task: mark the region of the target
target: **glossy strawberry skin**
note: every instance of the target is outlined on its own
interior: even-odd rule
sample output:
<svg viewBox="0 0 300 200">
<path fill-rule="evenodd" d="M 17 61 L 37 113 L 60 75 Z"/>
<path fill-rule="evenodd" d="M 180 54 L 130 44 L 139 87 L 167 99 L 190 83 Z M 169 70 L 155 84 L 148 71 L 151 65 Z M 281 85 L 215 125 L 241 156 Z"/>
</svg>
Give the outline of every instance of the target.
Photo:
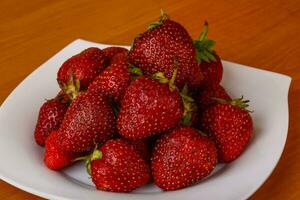
<svg viewBox="0 0 300 200">
<path fill-rule="evenodd" d="M 100 94 L 91 92 L 85 92 L 80 94 L 73 101 L 70 105 L 65 115 L 65 117 L 59 129 L 62 135 L 63 140 L 62 145 L 67 151 L 74 152 L 84 152 L 92 150 L 94 147 L 95 143 L 102 143 L 113 137 L 115 132 L 115 117 L 113 112 L 106 98 Z"/>
<path fill-rule="evenodd" d="M 231 105 L 227 104 L 217 104 L 210 107 L 202 113 L 200 119 L 200 123 L 201 129 L 212 136 L 217 146 L 218 150 L 218 158 L 220 162 L 230 162 L 234 160 L 239 157 L 246 147 L 249 142 L 251 137 L 253 133 L 253 124 L 252 119 L 248 111 L 242 109 L 236 106 Z"/>
<path fill-rule="evenodd" d="M 128 49 L 121 47 L 106 47 L 108 48 L 104 48 L 103 51 L 104 56 L 107 58 L 109 63 L 113 62 L 111 61 L 113 58 L 114 57 L 118 54 L 124 56 L 126 56 L 128 53 Z"/>
<path fill-rule="evenodd" d="M 130 140 L 123 138 L 125 139 L 121 139 L 125 141 L 126 141 L 131 145 L 133 146 L 137 153 L 139 153 L 144 160 L 148 162 L 149 160 L 150 162 L 150 158 L 151 154 L 149 146 L 146 140 Z"/>
<path fill-rule="evenodd" d="M 102 158 L 95 160 L 91 161 L 91 173 L 92 179 L 97 189 L 102 190 L 117 192 L 129 192 L 143 185 L 149 181 L 150 177 L 150 171 L 149 167 L 145 161 L 134 149 L 134 147 L 127 142 L 120 139 L 115 140 L 111 140 L 107 142 L 99 149 L 102 153 Z"/>
<path fill-rule="evenodd" d="M 212 98 L 217 98 L 227 100 L 231 100 L 231 98 L 224 88 L 219 84 L 211 83 L 212 82 L 208 82 L 202 86 L 201 89 L 196 98 L 196 102 L 198 107 L 200 111 L 203 111 L 210 106 L 215 104 L 218 102 Z"/>
<path fill-rule="evenodd" d="M 123 62 L 118 62 L 120 63 L 114 63 L 112 64 L 98 75 L 88 88 L 89 91 L 93 91 L 96 93 L 101 93 L 106 96 L 108 97 L 112 97 L 115 101 L 119 103 L 122 99 L 128 86 L 129 86 L 130 82 L 131 75 L 128 71 L 128 66 L 127 64 Z"/>
<path fill-rule="evenodd" d="M 128 139 L 142 139 L 168 130 L 176 126 L 182 118 L 183 112 L 183 108 L 181 98 L 179 92 L 175 90 L 176 91 L 171 92 L 168 84 L 162 84 L 145 76 L 141 76 L 133 81 L 127 89 L 121 104 L 120 112 L 117 121 L 117 125 L 119 134 Z"/>
<path fill-rule="evenodd" d="M 223 67 L 220 59 L 218 55 L 215 54 L 215 57 L 216 61 L 209 61 L 211 62 L 202 61 L 199 65 L 203 74 L 205 84 L 207 82 L 209 82 L 213 84 L 220 84 L 220 83 L 222 79 L 223 73 Z"/>
<path fill-rule="evenodd" d="M 119 53 L 115 54 L 110 61 L 110 65 L 117 63 L 127 63 L 127 59 L 128 51 L 127 52 Z"/>
<path fill-rule="evenodd" d="M 63 147 L 61 145 L 61 138 L 59 132 L 56 130 L 51 132 L 46 140 L 45 146 L 44 161 L 44 162 L 49 169 L 54 170 L 59 170 L 72 164 L 73 159 L 75 159 L 77 155 L 65 151 Z"/>
<path fill-rule="evenodd" d="M 59 129 L 59 127 L 63 119 L 68 107 L 68 103 L 63 103 L 60 98 L 56 97 L 56 98 L 49 100 L 48 100 L 44 103 L 40 109 L 38 118 L 34 134 L 34 136 L 36 143 L 42 146 L 46 145 L 45 144 L 45 141 L 51 131 Z"/>
<path fill-rule="evenodd" d="M 189 127 L 179 127 L 174 130 L 162 136 L 156 143 L 152 154 L 151 163 L 152 174 L 154 179 L 155 184 L 164 190 L 175 190 L 186 187 L 201 180 L 212 172 L 217 163 L 217 150 L 213 141 L 203 136 L 197 131 Z"/>
<path fill-rule="evenodd" d="M 105 67 L 106 63 L 106 59 L 102 50 L 95 47 L 91 47 L 91 48 L 86 49 L 80 53 L 70 58 L 62 64 L 57 74 L 57 80 L 60 85 L 67 84 L 70 79 L 71 75 L 73 75 L 74 80 L 79 80 L 80 82 L 80 88 L 85 90 L 88 86 L 93 80 Z"/>
<path fill-rule="evenodd" d="M 153 74 L 157 72 L 163 72 L 166 77 L 170 79 L 176 66 L 178 67 L 178 72 L 175 84 L 180 88 L 186 83 L 192 88 L 197 88 L 201 85 L 202 77 L 200 69 L 194 69 L 199 68 L 195 56 L 196 54 L 192 39 L 184 28 L 177 22 L 168 19 L 163 21 L 161 25 L 147 31 L 135 39 L 133 47 L 130 51 L 128 57 L 129 63 L 142 69 L 145 74 Z"/>
</svg>

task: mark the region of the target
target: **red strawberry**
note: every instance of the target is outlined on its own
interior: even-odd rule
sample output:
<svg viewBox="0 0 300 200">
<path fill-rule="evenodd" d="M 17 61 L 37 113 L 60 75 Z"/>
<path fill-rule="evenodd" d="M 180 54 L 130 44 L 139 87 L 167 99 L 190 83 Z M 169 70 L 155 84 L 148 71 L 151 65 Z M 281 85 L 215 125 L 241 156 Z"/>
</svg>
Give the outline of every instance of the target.
<svg viewBox="0 0 300 200">
<path fill-rule="evenodd" d="M 74 80 L 79 80 L 80 82 L 80 88 L 85 90 L 88 86 L 93 80 L 105 67 L 105 61 L 106 61 L 103 51 L 95 47 L 91 47 L 74 56 L 70 58 L 66 61 L 63 64 L 60 68 L 57 74 L 57 80 L 61 88 L 66 88 L 70 83 L 70 77 L 72 77 L 73 75 Z"/>
<path fill-rule="evenodd" d="M 46 140 L 45 146 L 44 161 L 44 162 L 49 169 L 55 170 L 59 170 L 72 164 L 72 162 L 76 157 L 77 155 L 72 153 L 66 152 L 62 146 L 61 145 L 61 139 L 60 135 L 58 131 L 52 131 Z"/>
<path fill-rule="evenodd" d="M 204 84 L 196 98 L 197 103 L 199 110 L 203 111 L 204 110 L 210 106 L 216 103 L 216 100 L 212 98 L 217 98 L 227 100 L 231 100 L 230 96 L 228 94 L 224 88 L 219 84 L 216 84 L 208 82 L 209 83 Z"/>
<path fill-rule="evenodd" d="M 214 143 L 209 138 L 202 136 L 197 130 L 187 127 L 180 127 L 162 136 L 156 143 L 152 154 L 151 163 L 152 174 L 156 185 L 165 190 L 175 190 L 186 187 L 201 180 L 212 172 L 217 163 L 217 150 Z"/>
<path fill-rule="evenodd" d="M 136 151 L 140 154 L 145 161 L 149 161 L 150 159 L 150 153 L 151 155 L 149 147 L 146 141 L 147 140 L 133 140 L 121 139 L 125 141 L 126 141 L 133 146 Z"/>
<path fill-rule="evenodd" d="M 129 53 L 128 58 L 129 63 L 142 69 L 146 74 L 151 75 L 157 72 L 162 72 L 169 80 L 172 76 L 176 64 L 178 66 L 178 75 L 175 83 L 180 89 L 186 83 L 194 88 L 198 88 L 201 84 L 202 80 L 202 75 L 196 60 L 196 54 L 192 39 L 183 26 L 176 22 L 171 20 L 163 13 L 160 20 L 150 25 L 148 30 L 144 33 L 140 35 L 134 40 L 134 44 Z"/>
<path fill-rule="evenodd" d="M 213 105 L 203 112 L 200 118 L 200 125 L 202 128 L 202 130 L 210 134 L 214 139 L 216 143 L 218 150 L 218 157 L 220 162 L 228 162 L 232 161 L 238 157 L 243 152 L 247 145 L 253 133 L 253 125 L 251 117 L 249 113 L 246 109 L 248 101 L 242 101 L 242 98 L 230 101 L 227 103 Z"/>
<path fill-rule="evenodd" d="M 74 152 L 85 152 L 93 149 L 95 143 L 102 143 L 106 141 L 114 136 L 115 128 L 115 117 L 113 111 L 105 97 L 99 94 L 91 92 L 86 92 L 78 95 L 69 106 L 59 130 L 61 132 L 63 140 L 62 145 L 67 151 Z"/>
<path fill-rule="evenodd" d="M 200 35 L 199 39 L 194 41 L 194 44 L 196 48 L 197 58 L 197 60 L 201 69 L 204 78 L 204 82 L 211 82 L 215 84 L 219 84 L 221 81 L 223 73 L 223 67 L 221 61 L 219 57 L 213 49 L 214 44 L 216 43 L 214 41 L 207 38 L 208 26 L 207 22 L 205 22 L 204 30 Z"/>
<path fill-rule="evenodd" d="M 35 129 L 34 136 L 36 143 L 42 146 L 46 145 L 45 144 L 45 141 L 51 131 L 56 130 L 58 129 L 60 125 L 63 120 L 66 110 L 67 112 L 68 104 L 63 102 L 59 94 L 59 96 L 53 99 L 49 100 L 48 100 L 44 103 L 40 109 L 38 118 L 37 123 Z"/>
<path fill-rule="evenodd" d="M 106 47 L 108 48 L 104 48 L 103 51 L 103 52 L 105 56 L 109 61 L 110 64 L 111 62 L 111 61 L 116 54 L 127 55 L 128 53 L 128 49 L 121 47 Z"/>
<path fill-rule="evenodd" d="M 218 84 L 221 82 L 223 73 L 223 67 L 220 59 L 219 56 L 215 55 L 215 60 L 209 62 L 203 61 L 200 63 L 200 67 L 202 71 L 204 78 L 204 82 L 211 82 L 217 84 Z"/>
<path fill-rule="evenodd" d="M 123 137 L 131 139 L 140 139 L 148 137 L 156 133 L 160 133 L 175 127 L 181 119 L 183 115 L 183 108 L 181 98 L 179 93 L 177 90 L 171 91 L 168 84 L 163 84 L 145 76 L 141 76 L 133 81 L 127 89 L 121 104 L 121 107 L 117 122 L 118 131 Z"/>
<path fill-rule="evenodd" d="M 122 53 L 118 53 L 114 55 L 110 61 L 110 65 L 116 63 L 122 62 L 122 63 L 126 62 L 127 64 L 127 58 L 128 52 L 124 52 Z"/>
<path fill-rule="evenodd" d="M 128 66 L 127 64 L 123 62 L 118 62 L 120 63 L 115 63 L 111 65 L 98 75 L 88 88 L 88 91 L 93 91 L 97 93 L 101 93 L 105 95 L 105 96 L 109 96 L 113 98 L 116 102 L 120 102 L 122 99 L 126 90 L 130 83 L 130 80 L 131 76 L 128 70 L 129 70 Z"/>
<path fill-rule="evenodd" d="M 117 192 L 129 192 L 143 185 L 149 181 L 150 177 L 150 171 L 149 167 L 144 159 L 135 151 L 133 146 L 126 142 L 121 139 L 116 140 L 111 140 L 105 143 L 102 147 L 97 150 L 95 150 L 91 159 L 91 174 L 92 180 L 96 186 L 98 190 L 103 190 Z"/>
</svg>

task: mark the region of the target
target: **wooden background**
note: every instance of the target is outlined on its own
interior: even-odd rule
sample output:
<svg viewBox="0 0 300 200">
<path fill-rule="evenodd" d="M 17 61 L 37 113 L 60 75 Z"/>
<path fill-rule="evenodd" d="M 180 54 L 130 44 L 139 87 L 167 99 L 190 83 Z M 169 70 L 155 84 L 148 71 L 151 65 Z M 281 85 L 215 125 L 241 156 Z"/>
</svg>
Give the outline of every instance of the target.
<svg viewBox="0 0 300 200">
<path fill-rule="evenodd" d="M 300 43 L 300 0 L 242 0 L 238 1 L 232 0 L 223 1 L 219 0 L 163 1 L 153 0 L 143 1 L 121 0 L 105 1 L 96 0 L 92 1 L 83 1 L 65 0 L 57 1 L 35 0 L 28 1 L 18 0 L 0 0 L 0 72 L 1 76 L 0 83 L 0 103 L 2 103 L 12 90 L 28 75 L 41 64 L 77 37 L 97 42 L 115 44 L 130 44 L 135 36 L 146 29 L 148 24 L 158 17 L 161 7 L 174 19 L 182 23 L 193 37 L 197 37 L 202 28 L 204 20 L 208 21 L 210 25 L 209 36 L 218 42 L 216 49 L 222 59 L 256 67 L 289 75 L 293 78 L 289 96 L 290 120 L 288 137 L 285 149 L 277 167 L 269 178 L 263 185 L 250 199 L 300 199 L 300 137 L 299 133 L 300 127 Z M 41 199 L 0 181 L 0 199 L 4 200 L 15 199 Z"/>
</svg>

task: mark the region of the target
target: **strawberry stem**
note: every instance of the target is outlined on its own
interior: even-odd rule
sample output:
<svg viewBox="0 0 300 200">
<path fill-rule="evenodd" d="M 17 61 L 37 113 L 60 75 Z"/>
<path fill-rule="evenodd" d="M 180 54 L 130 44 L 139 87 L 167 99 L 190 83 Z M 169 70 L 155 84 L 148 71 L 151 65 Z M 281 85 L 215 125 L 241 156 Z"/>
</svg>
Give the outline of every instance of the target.
<svg viewBox="0 0 300 200">
<path fill-rule="evenodd" d="M 203 41 L 207 39 L 208 27 L 208 23 L 206 20 L 204 24 L 203 30 L 200 34 L 199 39 L 199 41 Z"/>
<path fill-rule="evenodd" d="M 160 20 L 163 20 L 161 21 L 165 20 L 170 19 L 169 15 L 166 14 L 162 8 L 160 10 Z"/>
<path fill-rule="evenodd" d="M 90 155 L 79 157 L 73 160 L 72 161 L 72 162 L 79 161 L 85 161 L 86 169 L 88 174 L 91 175 L 91 161 L 99 159 L 101 159 L 103 155 L 101 151 L 97 149 L 98 147 L 97 143 L 96 145 L 95 143 L 95 147 L 93 151 Z"/>
<path fill-rule="evenodd" d="M 163 24 L 163 20 L 164 21 L 170 18 L 161 8 L 160 13 L 160 18 L 158 19 L 159 20 L 149 24 L 148 29 L 149 30 L 156 28 L 158 26 Z"/>
<path fill-rule="evenodd" d="M 175 84 L 176 76 L 177 78 L 178 68 L 178 63 L 177 59 L 174 59 L 175 69 L 174 68 L 172 76 L 169 82 L 169 87 L 171 91 L 173 91 L 177 88 Z"/>
</svg>

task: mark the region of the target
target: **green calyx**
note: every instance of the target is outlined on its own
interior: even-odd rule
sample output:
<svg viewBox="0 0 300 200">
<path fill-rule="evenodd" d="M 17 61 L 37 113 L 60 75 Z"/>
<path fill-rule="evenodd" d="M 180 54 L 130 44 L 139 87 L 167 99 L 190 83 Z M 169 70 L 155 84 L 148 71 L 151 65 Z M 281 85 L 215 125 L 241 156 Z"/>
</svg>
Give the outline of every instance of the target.
<svg viewBox="0 0 300 200">
<path fill-rule="evenodd" d="M 170 18 L 161 8 L 160 12 L 160 16 L 159 20 L 154 22 L 150 24 L 149 23 L 148 30 L 149 30 L 153 29 L 162 24 L 164 20 L 166 20 Z"/>
<path fill-rule="evenodd" d="M 143 75 L 143 71 L 139 68 L 131 64 L 127 64 L 129 65 L 128 72 L 134 77 L 132 78 L 136 78 L 142 75 Z"/>
<path fill-rule="evenodd" d="M 173 72 L 172 76 L 170 80 L 166 78 L 162 72 L 158 72 L 152 75 L 152 78 L 157 80 L 161 83 L 164 84 L 168 84 L 169 86 L 170 91 L 172 92 L 176 90 L 177 89 L 178 89 L 176 85 L 175 86 L 175 82 L 178 70 L 176 67 L 173 71 Z"/>
<path fill-rule="evenodd" d="M 72 73 L 71 73 L 69 81 L 65 84 L 66 83 L 59 83 L 60 87 L 64 93 L 68 96 L 71 101 L 79 94 L 80 88 L 80 81 L 78 79 L 74 80 L 74 77 Z"/>
<path fill-rule="evenodd" d="M 161 83 L 164 84 L 168 84 L 169 86 L 170 91 L 172 92 L 179 89 L 177 87 L 175 84 L 175 81 L 177 76 L 179 64 L 176 57 L 174 59 L 174 68 L 171 79 L 167 79 L 162 72 L 157 72 L 152 75 L 152 78 L 157 80 Z"/>
<path fill-rule="evenodd" d="M 160 83 L 164 84 L 169 83 L 169 79 L 166 78 L 162 72 L 157 72 L 153 74 L 152 77 L 154 79 L 158 80 Z"/>
<path fill-rule="evenodd" d="M 98 147 L 98 145 L 95 145 L 95 147 L 92 153 L 92 154 L 85 156 L 74 159 L 73 162 L 77 161 L 81 161 L 81 160 L 85 161 L 86 169 L 88 174 L 91 175 L 91 162 L 94 160 L 101 159 L 103 155 L 101 151 L 97 149 Z"/>
<path fill-rule="evenodd" d="M 196 49 L 196 58 L 199 64 L 200 63 L 203 61 L 208 62 L 212 62 L 216 61 L 215 54 L 215 52 L 213 48 L 215 44 L 215 41 L 208 39 L 207 35 L 208 31 L 208 24 L 205 20 L 204 28 L 200 35 L 198 39 L 193 41 L 194 45 Z"/>
<path fill-rule="evenodd" d="M 241 98 L 238 98 L 230 100 L 226 100 L 219 98 L 211 98 L 214 100 L 219 103 L 224 104 L 229 104 L 240 108 L 249 112 L 253 112 L 253 111 L 246 109 L 250 106 L 249 105 L 248 103 L 251 101 L 247 100 L 243 100 L 243 96 L 239 97 Z"/>
<path fill-rule="evenodd" d="M 185 84 L 181 92 L 180 93 L 181 98 L 183 103 L 184 109 L 183 117 L 181 121 L 182 124 L 188 126 L 190 126 L 192 122 L 192 116 L 193 112 L 197 109 L 196 104 L 193 98 L 189 96 L 188 95 L 188 88 L 186 84 Z"/>
</svg>

